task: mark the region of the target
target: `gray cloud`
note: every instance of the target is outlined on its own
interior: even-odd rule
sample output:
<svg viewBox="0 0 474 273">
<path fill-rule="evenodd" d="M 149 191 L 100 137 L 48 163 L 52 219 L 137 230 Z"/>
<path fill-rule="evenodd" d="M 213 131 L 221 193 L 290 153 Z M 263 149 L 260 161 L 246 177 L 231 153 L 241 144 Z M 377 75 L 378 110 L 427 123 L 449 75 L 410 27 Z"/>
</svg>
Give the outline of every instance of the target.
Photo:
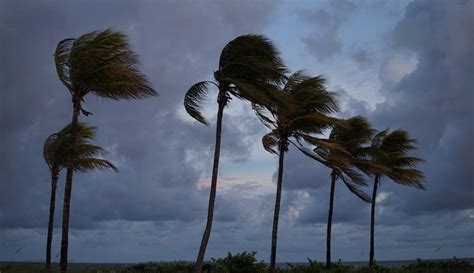
<svg viewBox="0 0 474 273">
<path fill-rule="evenodd" d="M 326 61 L 342 51 L 342 44 L 338 36 L 341 25 L 354 10 L 357 6 L 352 2 L 345 0 L 339 0 L 337 1 L 330 1 L 328 8 L 322 8 L 312 11 L 305 10 L 300 12 L 306 20 L 314 26 L 316 30 L 308 36 L 303 39 L 304 42 L 309 52 L 315 56 L 320 61 Z"/>
</svg>

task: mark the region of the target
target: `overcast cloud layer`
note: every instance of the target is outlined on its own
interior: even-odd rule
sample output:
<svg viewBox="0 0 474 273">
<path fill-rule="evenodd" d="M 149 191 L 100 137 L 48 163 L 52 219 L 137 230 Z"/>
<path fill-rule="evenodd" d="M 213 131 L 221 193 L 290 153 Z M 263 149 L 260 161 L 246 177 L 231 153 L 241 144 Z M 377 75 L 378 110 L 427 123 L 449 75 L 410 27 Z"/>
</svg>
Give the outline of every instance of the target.
<svg viewBox="0 0 474 273">
<path fill-rule="evenodd" d="M 306 69 L 309 73 L 324 74 L 329 80 L 329 87 L 341 94 L 342 118 L 359 114 L 367 116 L 376 128 L 406 128 L 419 142 L 417 154 L 427 161 L 420 167 L 426 174 L 427 190 L 421 191 L 397 185 L 383 179 L 378 199 L 376 241 L 377 260 L 398 259 L 468 257 L 474 253 L 474 119 L 472 110 L 474 81 L 474 1 L 353 2 L 342 0 L 328 2 L 294 1 L 75 1 L 66 4 L 61 1 L 12 1 L 0 1 L 0 89 L 2 93 L 0 108 L 0 260 L 41 260 L 44 255 L 50 186 L 48 170 L 41 156 L 43 139 L 70 121 L 71 103 L 69 94 L 56 77 L 52 55 L 58 40 L 109 27 L 125 32 L 141 60 L 143 70 L 161 96 L 140 101 L 118 102 L 88 97 L 83 107 L 95 115 L 80 119 L 98 127 L 97 143 L 111 152 L 107 157 L 119 167 L 120 173 L 92 173 L 75 175 L 73 188 L 70 242 L 70 260 L 74 262 L 130 262 L 154 260 L 193 260 L 198 249 L 207 209 L 208 187 L 215 128 L 200 125 L 188 118 L 182 108 L 183 93 L 195 82 L 210 78 L 217 65 L 220 50 L 231 39 L 241 34 L 262 33 L 274 40 L 291 69 Z M 268 260 L 275 186 L 274 179 L 277 160 L 261 148 L 260 139 L 265 130 L 252 115 L 248 106 L 233 100 L 224 117 L 223 156 L 214 228 L 206 257 L 221 257 L 228 251 L 258 251 L 259 258 Z M 278 255 L 279 261 L 303 261 L 308 257 L 321 260 L 325 252 L 325 229 L 329 188 L 330 172 L 293 150 L 287 154 Z M 366 260 L 368 251 L 369 207 L 349 193 L 341 183 L 336 188 L 333 241 L 335 259 Z M 63 177 L 59 186 L 53 254 L 59 251 Z M 206 115 L 214 122 L 215 96 L 210 96 Z"/>
</svg>

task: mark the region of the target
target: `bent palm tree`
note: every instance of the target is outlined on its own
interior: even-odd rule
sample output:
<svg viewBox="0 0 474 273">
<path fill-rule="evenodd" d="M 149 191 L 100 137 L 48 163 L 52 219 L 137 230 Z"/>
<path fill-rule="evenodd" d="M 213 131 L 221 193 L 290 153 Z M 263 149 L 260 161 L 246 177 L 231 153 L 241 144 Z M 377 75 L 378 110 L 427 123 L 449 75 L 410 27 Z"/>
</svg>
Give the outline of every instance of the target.
<svg viewBox="0 0 474 273">
<path fill-rule="evenodd" d="M 269 85 L 281 82 L 284 77 L 285 68 L 277 50 L 272 43 L 266 37 L 259 35 L 244 35 L 236 38 L 228 43 L 223 49 L 220 56 L 218 70 L 214 72 L 214 77 L 215 81 L 204 81 L 194 84 L 187 92 L 184 98 L 184 106 L 189 115 L 198 121 L 207 125 L 208 123 L 200 112 L 201 104 L 205 98 L 210 85 L 214 85 L 218 90 L 217 100 L 218 106 L 216 126 L 216 132 L 215 147 L 210 192 L 207 220 L 197 258 L 194 272 L 199 273 L 201 272 L 206 249 L 209 239 L 212 226 L 214 208 L 216 193 L 220 152 L 223 111 L 232 96 L 249 101 L 264 103 L 269 94 L 265 95 Z"/>
<path fill-rule="evenodd" d="M 281 199 L 284 165 L 284 155 L 288 150 L 290 142 L 300 149 L 300 145 L 291 141 L 292 138 L 298 142 L 307 139 L 317 139 L 312 135 L 317 134 L 321 134 L 323 130 L 339 122 L 340 121 L 327 115 L 336 111 L 338 108 L 334 93 L 328 92 L 325 87 L 325 81 L 321 76 L 313 77 L 306 76 L 300 70 L 290 76 L 281 88 L 278 87 L 273 91 L 278 94 L 279 100 L 270 105 L 264 107 L 253 105 L 257 115 L 264 125 L 269 128 L 271 132 L 262 137 L 262 143 L 265 149 L 269 152 L 279 155 L 277 187 L 276 193 L 272 232 L 271 255 L 269 272 L 273 272 L 275 267 L 276 261 L 277 238 Z"/>
<path fill-rule="evenodd" d="M 103 31 L 96 31 L 85 34 L 76 39 L 71 38 L 60 41 L 57 46 L 54 57 L 58 77 L 68 90 L 72 98 L 73 112 L 71 126 L 71 143 L 76 143 L 78 119 L 81 111 L 86 117 L 90 113 L 81 108 L 81 103 L 87 94 L 91 93 L 97 96 L 116 100 L 125 99 L 138 99 L 158 95 L 144 75 L 137 70 L 138 59 L 136 54 L 131 50 L 125 34 L 108 29 Z M 67 272 L 68 250 L 68 238 L 70 203 L 74 165 L 75 146 L 71 145 L 69 153 L 64 195 L 60 267 L 62 272 Z"/>
<path fill-rule="evenodd" d="M 372 162 L 377 165 L 384 167 L 382 171 L 373 171 L 375 177 L 372 196 L 371 217 L 370 244 L 370 251 L 369 266 L 374 265 L 374 241 L 375 219 L 375 211 L 377 191 L 380 185 L 382 176 L 386 176 L 395 183 L 414 187 L 420 189 L 425 189 L 424 184 L 424 176 L 422 172 L 415 168 L 416 164 L 424 160 L 420 158 L 406 155 L 409 151 L 415 149 L 416 140 L 409 137 L 407 131 L 399 129 L 389 133 L 389 131 L 385 130 L 378 133 L 372 138 Z"/>
<path fill-rule="evenodd" d="M 47 237 L 46 252 L 46 267 L 49 271 L 51 262 L 51 247 L 53 230 L 57 182 L 60 172 L 67 167 L 68 155 L 70 149 L 71 125 L 67 125 L 60 132 L 50 135 L 46 140 L 43 147 L 43 157 L 50 171 L 51 177 L 51 187 L 50 206 Z M 101 147 L 87 143 L 94 138 L 95 132 L 95 128 L 82 123 L 78 123 L 77 128 L 77 135 L 75 148 L 76 152 L 74 156 L 75 163 L 74 170 L 84 172 L 95 170 L 109 170 L 117 171 L 117 169 L 111 162 L 97 157 L 106 153 Z"/>
<path fill-rule="evenodd" d="M 369 123 L 366 119 L 360 116 L 356 116 L 347 120 L 342 124 L 335 126 L 331 132 L 327 141 L 330 145 L 319 145 L 315 142 L 316 148 L 312 151 L 324 161 L 318 160 L 318 161 L 331 169 L 331 183 L 327 227 L 327 241 L 326 264 L 327 268 L 331 268 L 331 240 L 332 222 L 334 201 L 335 187 L 337 179 L 341 179 L 349 190 L 365 202 L 371 202 L 371 198 L 357 187 L 362 186 L 367 186 L 362 176 L 355 168 L 366 170 L 367 166 L 368 151 L 367 146 L 373 136 L 374 132 Z"/>
</svg>

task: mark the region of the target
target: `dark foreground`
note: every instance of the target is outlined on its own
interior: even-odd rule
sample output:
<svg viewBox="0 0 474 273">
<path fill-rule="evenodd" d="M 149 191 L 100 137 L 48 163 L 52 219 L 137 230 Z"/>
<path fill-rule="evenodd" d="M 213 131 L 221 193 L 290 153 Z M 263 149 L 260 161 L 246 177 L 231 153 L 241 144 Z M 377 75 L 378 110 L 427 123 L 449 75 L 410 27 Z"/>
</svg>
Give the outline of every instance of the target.
<svg viewBox="0 0 474 273">
<path fill-rule="evenodd" d="M 474 273 L 474 264 L 464 260 L 455 259 L 448 261 L 443 261 L 435 262 L 419 260 L 415 263 L 398 267 L 392 267 L 376 266 L 370 270 L 365 266 L 350 266 L 339 263 L 333 264 L 330 270 L 326 269 L 323 264 L 309 260 L 309 262 L 304 264 L 287 264 L 278 268 L 275 273 L 370 273 L 470 273 Z M 191 273 L 193 268 L 193 264 L 188 262 L 161 262 L 159 263 L 144 263 L 132 265 L 105 265 L 101 266 L 93 265 L 71 265 L 68 271 L 70 273 Z M 234 255 L 230 254 L 225 258 L 215 259 L 204 265 L 203 273 L 267 273 L 268 267 L 265 263 L 256 261 L 255 253 L 244 253 L 246 252 Z M 10 264 L 0 264 L 0 273 L 45 273 L 44 264 L 35 263 L 14 263 Z M 59 272 L 56 264 L 53 268 L 52 273 Z"/>
</svg>

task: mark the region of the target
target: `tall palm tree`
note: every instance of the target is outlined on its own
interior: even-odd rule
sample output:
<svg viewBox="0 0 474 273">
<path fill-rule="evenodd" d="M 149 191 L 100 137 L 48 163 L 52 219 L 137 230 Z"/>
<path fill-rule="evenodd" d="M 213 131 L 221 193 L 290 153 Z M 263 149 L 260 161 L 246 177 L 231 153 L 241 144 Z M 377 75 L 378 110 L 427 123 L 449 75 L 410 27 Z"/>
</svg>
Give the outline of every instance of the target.
<svg viewBox="0 0 474 273">
<path fill-rule="evenodd" d="M 49 271 L 51 262 L 51 247 L 53 230 L 57 182 L 60 172 L 67 167 L 68 156 L 70 144 L 69 141 L 71 137 L 71 125 L 67 125 L 60 132 L 50 135 L 46 140 L 43 147 L 43 157 L 50 171 L 51 177 L 51 187 L 50 206 L 48 228 L 46 250 L 46 267 Z M 111 162 L 97 157 L 106 153 L 106 151 L 100 147 L 89 143 L 95 136 L 95 128 L 82 123 L 78 123 L 77 128 L 77 135 L 75 149 L 75 159 L 74 171 L 85 172 L 95 170 L 108 170 L 119 171 Z"/>
<path fill-rule="evenodd" d="M 215 86 L 218 91 L 217 99 L 218 109 L 217 113 L 215 147 L 209 200 L 207 220 L 201 243 L 196 261 L 194 272 L 199 273 L 201 272 L 206 249 L 210 236 L 212 225 L 216 193 L 220 151 L 222 123 L 224 109 L 230 100 L 232 96 L 241 99 L 262 103 L 271 95 L 266 92 L 271 84 L 281 82 L 284 77 L 285 67 L 277 51 L 272 42 L 265 37 L 260 35 L 244 35 L 236 38 L 228 43 L 223 49 L 220 56 L 218 68 L 214 73 L 214 77 L 215 81 L 202 81 L 195 84 L 189 88 L 184 98 L 184 106 L 189 115 L 201 123 L 208 125 L 208 123 L 200 112 L 201 108 L 201 104 L 204 100 L 211 85 Z"/>
<path fill-rule="evenodd" d="M 290 143 L 294 145 L 300 149 L 300 141 L 310 138 L 316 141 L 315 134 L 321 134 L 323 130 L 336 124 L 340 121 L 327 115 L 338 110 L 335 94 L 326 90 L 324 78 L 320 76 L 314 77 L 306 76 L 301 70 L 291 75 L 280 88 L 279 86 L 273 91 L 280 96 L 279 100 L 272 104 L 265 107 L 254 105 L 257 115 L 264 125 L 269 128 L 271 132 L 262 137 L 262 143 L 265 149 L 269 152 L 279 155 L 277 186 L 272 231 L 271 255 L 269 272 L 273 272 L 275 267 L 276 261 L 277 238 L 281 199 L 284 165 L 284 156 L 288 149 Z"/>
<path fill-rule="evenodd" d="M 420 158 L 406 155 L 408 152 L 415 149 L 416 139 L 412 139 L 409 135 L 407 131 L 399 129 L 391 132 L 387 129 L 377 133 L 373 136 L 371 145 L 373 149 L 372 154 L 372 160 L 374 164 L 384 167 L 381 171 L 373 171 L 374 175 L 374 181 L 372 197 L 371 214 L 370 247 L 369 267 L 374 264 L 374 242 L 375 220 L 375 211 L 377 191 L 380 186 L 382 176 L 386 177 L 399 184 L 410 186 L 420 189 L 425 189 L 424 184 L 424 176 L 422 172 L 415 168 L 417 163 L 424 161 Z"/>
<path fill-rule="evenodd" d="M 123 99 L 127 100 L 143 98 L 158 95 L 150 83 L 138 69 L 138 57 L 131 49 L 125 35 L 119 32 L 107 29 L 106 30 L 87 33 L 77 38 L 64 39 L 58 43 L 54 56 L 58 77 L 68 90 L 72 98 L 73 110 L 71 126 L 71 143 L 76 143 L 78 118 L 81 113 L 87 116 L 91 113 L 82 109 L 81 104 L 87 94 L 91 93 L 97 96 L 117 100 Z M 70 204 L 74 166 L 75 147 L 71 145 L 69 153 L 64 195 L 60 267 L 62 272 L 67 272 L 68 250 L 68 239 Z"/>
<path fill-rule="evenodd" d="M 336 125 L 332 130 L 327 141 L 322 145 L 315 143 L 316 147 L 313 151 L 317 156 L 318 161 L 332 170 L 331 175 L 330 200 L 329 205 L 327 227 L 327 241 L 326 264 L 327 268 L 331 268 L 331 238 L 334 198 L 336 182 L 340 178 L 349 190 L 365 202 L 371 202 L 370 197 L 358 188 L 361 186 L 367 186 L 363 178 L 358 169 L 361 169 L 367 173 L 367 161 L 369 153 L 368 145 L 374 133 L 374 131 L 367 120 L 360 116 L 356 116 L 344 121 L 344 123 Z"/>
</svg>

